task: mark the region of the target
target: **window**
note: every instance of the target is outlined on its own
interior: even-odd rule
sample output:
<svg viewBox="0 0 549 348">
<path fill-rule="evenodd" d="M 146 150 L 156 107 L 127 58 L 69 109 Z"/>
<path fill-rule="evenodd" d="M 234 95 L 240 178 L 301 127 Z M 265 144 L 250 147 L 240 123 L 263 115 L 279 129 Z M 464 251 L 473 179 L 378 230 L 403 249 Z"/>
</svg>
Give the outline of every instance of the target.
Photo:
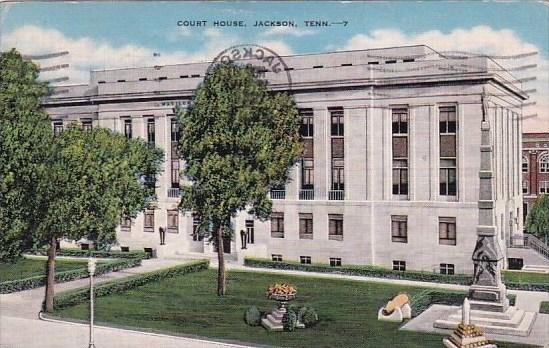
<svg viewBox="0 0 549 348">
<path fill-rule="evenodd" d="M 311 264 L 311 257 L 309 256 L 300 256 L 300 263 L 303 264 Z"/>
<path fill-rule="evenodd" d="M 450 264 L 442 263 L 440 265 L 440 274 L 449 275 L 454 275 L 455 273 L 455 269 L 454 264 Z"/>
<path fill-rule="evenodd" d="M 179 125 L 177 119 L 174 117 L 172 117 L 170 123 L 171 138 L 171 142 L 177 142 L 180 140 L 180 136 Z"/>
<path fill-rule="evenodd" d="M 179 188 L 180 172 L 180 163 L 179 159 L 172 159 L 171 162 L 171 187 L 174 188 Z"/>
<path fill-rule="evenodd" d="M 457 131 L 456 114 L 456 106 L 445 106 L 439 108 L 439 143 L 440 161 L 439 184 L 439 194 L 443 196 L 455 196 L 457 193 L 457 177 L 456 173 L 457 169 L 457 156 L 456 135 Z"/>
<path fill-rule="evenodd" d="M 90 245 L 88 244 L 90 243 L 82 243 L 80 244 L 81 250 L 89 250 Z"/>
<path fill-rule="evenodd" d="M 147 140 L 149 144 L 154 144 L 155 142 L 155 121 L 154 117 L 152 117 L 147 119 Z"/>
<path fill-rule="evenodd" d="M 139 78 L 139 81 L 147 81 L 147 78 Z"/>
<path fill-rule="evenodd" d="M 300 239 L 313 239 L 313 214 L 299 214 L 299 235 Z"/>
<path fill-rule="evenodd" d="M 343 240 L 343 215 L 335 214 L 330 214 L 329 217 L 329 239 L 332 240 L 339 240 L 339 241 Z"/>
<path fill-rule="evenodd" d="M 124 252 L 129 252 L 129 247 L 127 246 L 121 246 L 121 251 Z"/>
<path fill-rule="evenodd" d="M 549 194 L 549 181 L 540 181 L 539 184 L 539 194 Z"/>
<path fill-rule="evenodd" d="M 542 155 L 539 160 L 539 172 L 542 173 L 549 173 L 549 154 L 545 153 L 547 154 Z"/>
<path fill-rule="evenodd" d="M 342 107 L 335 107 L 331 108 L 328 108 L 329 112 L 330 112 L 331 122 L 331 136 L 343 136 L 344 134 L 344 112 Z"/>
<path fill-rule="evenodd" d="M 92 119 L 81 119 L 81 123 L 83 130 L 87 131 L 91 131 L 93 127 L 92 123 Z"/>
<path fill-rule="evenodd" d="M 529 169 L 529 162 L 527 157 L 526 156 L 522 156 L 522 172 L 524 173 L 528 173 Z"/>
<path fill-rule="evenodd" d="M 439 245 L 456 245 L 456 219 L 453 217 L 439 217 Z"/>
<path fill-rule="evenodd" d="M 522 183 L 522 190 L 523 194 L 528 194 L 529 188 L 529 182 L 527 180 L 523 180 Z"/>
<path fill-rule="evenodd" d="M 405 271 L 406 269 L 406 262 L 401 260 L 393 260 L 393 270 L 396 271 Z"/>
<path fill-rule="evenodd" d="M 408 195 L 408 112 L 407 108 L 396 108 L 392 110 L 392 154 L 393 158 L 392 181 L 392 193 L 395 195 Z"/>
<path fill-rule="evenodd" d="M 154 232 L 154 210 L 146 210 L 144 214 L 144 232 Z"/>
<path fill-rule="evenodd" d="M 247 244 L 254 244 L 254 238 L 255 240 L 254 231 L 254 221 L 252 220 L 246 220 L 245 223 L 246 230 L 247 236 Z"/>
<path fill-rule="evenodd" d="M 53 124 L 53 130 L 54 136 L 58 136 L 62 133 L 63 129 L 63 121 L 54 121 Z"/>
<path fill-rule="evenodd" d="M 274 238 L 284 238 L 284 217 L 283 213 L 272 213 L 271 216 L 271 237 Z"/>
<path fill-rule="evenodd" d="M 120 223 L 121 231 L 124 232 L 130 232 L 131 230 L 131 218 L 127 216 L 123 216 L 121 219 Z"/>
<path fill-rule="evenodd" d="M 132 138 L 132 120 L 130 119 L 125 119 L 124 122 L 124 133 L 125 137 L 129 139 Z"/>
<path fill-rule="evenodd" d="M 301 137 L 306 138 L 310 138 L 314 136 L 313 110 L 314 109 L 299 109 L 299 115 L 301 123 L 300 124 L 300 133 Z"/>
<path fill-rule="evenodd" d="M 342 262 L 341 264 L 341 258 L 330 258 L 330 266 L 333 267 L 337 267 L 341 266 Z"/>
<path fill-rule="evenodd" d="M 281 262 L 283 261 L 282 255 L 280 254 L 272 254 L 272 261 Z"/>
<path fill-rule="evenodd" d="M 173 233 L 178 233 L 178 227 L 179 213 L 177 209 L 173 209 L 175 210 L 168 210 L 167 213 L 167 231 Z"/>
<path fill-rule="evenodd" d="M 391 238 L 392 242 L 407 243 L 407 216 L 402 216 L 398 215 L 396 216 L 391 216 Z"/>
<path fill-rule="evenodd" d="M 302 189 L 307 190 L 313 190 L 314 188 L 314 160 L 312 159 L 305 159 L 305 157 L 302 161 Z"/>
<path fill-rule="evenodd" d="M 203 235 L 204 234 L 200 233 L 199 228 L 201 223 L 201 219 L 200 218 L 197 214 L 193 214 L 193 232 L 192 230 L 193 241 L 202 241 L 203 239 Z"/>
<path fill-rule="evenodd" d="M 344 189 L 345 184 L 344 177 L 344 160 L 342 159 L 334 159 L 332 162 L 332 172 L 331 176 L 332 182 L 332 190 L 336 190 L 343 191 Z"/>
</svg>

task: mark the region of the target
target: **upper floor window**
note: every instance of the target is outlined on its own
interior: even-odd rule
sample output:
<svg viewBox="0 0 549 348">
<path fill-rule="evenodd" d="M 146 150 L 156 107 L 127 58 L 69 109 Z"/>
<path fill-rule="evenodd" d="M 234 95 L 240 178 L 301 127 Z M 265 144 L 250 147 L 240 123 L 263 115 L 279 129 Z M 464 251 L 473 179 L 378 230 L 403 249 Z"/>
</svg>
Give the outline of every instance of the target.
<svg viewBox="0 0 549 348">
<path fill-rule="evenodd" d="M 300 124 L 300 135 L 305 138 L 309 138 L 314 136 L 313 110 L 314 109 L 299 109 L 299 114 L 301 123 Z"/>
<path fill-rule="evenodd" d="M 526 156 L 522 156 L 522 171 L 523 173 L 527 173 L 529 170 L 529 162 L 527 157 Z"/>
<path fill-rule="evenodd" d="M 528 194 L 529 188 L 529 182 L 526 180 L 525 179 L 522 183 L 522 190 L 523 194 Z"/>
<path fill-rule="evenodd" d="M 177 120 L 174 116 L 173 118 L 172 116 L 171 121 L 170 127 L 171 131 L 171 142 L 178 142 L 180 138 L 179 125 Z"/>
<path fill-rule="evenodd" d="M 542 155 L 539 160 L 539 172 L 542 173 L 549 173 L 549 154 L 545 153 L 547 154 Z"/>
<path fill-rule="evenodd" d="M 392 109 L 392 133 L 395 134 L 407 134 L 408 132 L 408 109 L 406 108 L 394 108 L 396 109 Z"/>
<path fill-rule="evenodd" d="M 455 106 L 445 106 L 439 108 L 439 130 L 441 134 L 455 134 L 457 129 L 456 116 L 456 110 Z"/>
<path fill-rule="evenodd" d="M 342 107 L 334 107 L 328 109 L 330 113 L 331 121 L 331 136 L 344 136 L 344 111 Z"/>
<path fill-rule="evenodd" d="M 154 117 L 152 117 L 147 119 L 147 139 L 148 143 L 153 144 L 155 143 L 155 121 Z"/>
<path fill-rule="evenodd" d="M 549 194 L 549 181 L 540 181 L 539 184 L 539 194 Z"/>
<path fill-rule="evenodd" d="M 453 217 L 439 217 L 439 244 L 444 245 L 456 245 L 456 219 Z"/>
<path fill-rule="evenodd" d="M 124 122 L 124 133 L 125 137 L 129 139 L 132 138 L 132 120 L 130 119 L 125 119 Z"/>
</svg>

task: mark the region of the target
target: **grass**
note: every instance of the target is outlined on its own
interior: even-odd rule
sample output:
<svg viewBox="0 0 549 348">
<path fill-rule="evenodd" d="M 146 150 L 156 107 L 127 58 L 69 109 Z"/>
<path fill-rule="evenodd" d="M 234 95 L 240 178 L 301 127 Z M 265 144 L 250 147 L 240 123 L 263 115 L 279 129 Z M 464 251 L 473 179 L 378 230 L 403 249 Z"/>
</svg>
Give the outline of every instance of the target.
<svg viewBox="0 0 549 348">
<path fill-rule="evenodd" d="M 28 278 L 34 276 L 45 275 L 46 267 L 46 259 L 26 258 L 22 258 L 13 263 L 4 263 L 0 262 L 0 281 L 7 281 Z M 60 272 L 85 268 L 87 267 L 87 260 L 66 260 L 56 259 L 55 265 L 56 269 L 56 272 Z"/>
<path fill-rule="evenodd" d="M 228 273 L 228 294 L 221 298 L 215 295 L 216 270 L 208 270 L 152 283 L 120 294 L 97 298 L 95 317 L 97 322 L 113 324 L 119 326 L 144 328 L 186 335 L 194 335 L 274 346 L 299 347 L 375 347 L 438 348 L 442 346 L 442 335 L 403 331 L 398 331 L 399 324 L 377 321 L 377 310 L 392 296 L 402 291 L 414 295 L 426 288 L 399 286 L 367 282 L 351 281 L 252 272 L 232 271 Z M 291 282 L 298 287 L 298 297 L 293 303 L 300 305 L 307 304 L 317 309 L 321 320 L 315 327 L 294 332 L 269 332 L 261 327 L 248 327 L 243 320 L 243 315 L 248 306 L 255 305 L 262 311 L 271 311 L 276 303 L 264 297 L 268 284 L 281 281 Z M 56 316 L 84 320 L 88 319 L 88 304 L 81 304 L 55 312 Z M 498 347 L 513 348 L 526 346 L 503 343 Z"/>
<path fill-rule="evenodd" d="M 549 284 L 549 273 L 538 273 L 517 271 L 513 271 L 505 270 L 503 273 L 503 282 L 508 281 L 518 283 L 530 283 L 545 284 Z"/>
<path fill-rule="evenodd" d="M 549 301 L 542 301 L 540 304 L 539 313 L 549 314 Z"/>
</svg>

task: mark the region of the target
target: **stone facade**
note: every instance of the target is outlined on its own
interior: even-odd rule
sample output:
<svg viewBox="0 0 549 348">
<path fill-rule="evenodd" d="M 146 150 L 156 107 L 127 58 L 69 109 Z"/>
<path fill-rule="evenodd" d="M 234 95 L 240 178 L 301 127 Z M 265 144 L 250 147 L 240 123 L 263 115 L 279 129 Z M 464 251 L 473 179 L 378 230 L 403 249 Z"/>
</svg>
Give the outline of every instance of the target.
<svg viewBox="0 0 549 348">
<path fill-rule="evenodd" d="M 235 231 L 254 230 L 243 250 L 239 232 L 231 242 L 231 254 L 236 259 L 247 257 L 281 258 L 285 261 L 343 264 L 372 264 L 391 268 L 440 272 L 473 273 L 471 254 L 475 247 L 478 216 L 480 153 L 482 112 L 481 95 L 485 92 L 487 109 L 486 119 L 492 130 L 494 186 L 494 211 L 499 244 L 505 255 L 506 240 L 522 233 L 522 202 L 520 153 L 521 135 L 520 106 L 525 96 L 515 78 L 489 59 L 481 57 L 466 60 L 441 56 L 425 45 L 382 49 L 301 55 L 281 57 L 287 66 L 286 74 L 264 73 L 272 89 L 290 91 L 303 115 L 312 115 L 311 154 L 292 168 L 290 181 L 284 189 L 272 192 L 276 220 L 264 222 L 254 220 L 243 212 L 235 220 Z M 131 123 L 132 136 L 146 139 L 153 128 L 155 145 L 165 149 L 165 170 L 158 180 L 158 201 L 155 205 L 154 216 L 148 215 L 148 225 L 154 220 L 153 228 L 144 228 L 144 214 L 140 215 L 117 233 L 120 246 L 132 249 L 153 248 L 162 256 L 169 257 L 191 252 L 213 254 L 213 246 L 192 236 L 193 219 L 191 214 L 178 213 L 177 226 L 166 231 L 166 244 L 161 247 L 158 229 L 174 223 L 173 211 L 179 201 L 177 185 L 172 185 L 171 121 L 174 107 L 188 105 L 193 91 L 203 78 L 209 63 L 196 63 L 146 68 L 91 71 L 90 84 L 62 87 L 44 104 L 54 123 L 61 126 L 72 121 L 91 121 L 94 127 L 106 127 L 122 132 Z"/>
</svg>

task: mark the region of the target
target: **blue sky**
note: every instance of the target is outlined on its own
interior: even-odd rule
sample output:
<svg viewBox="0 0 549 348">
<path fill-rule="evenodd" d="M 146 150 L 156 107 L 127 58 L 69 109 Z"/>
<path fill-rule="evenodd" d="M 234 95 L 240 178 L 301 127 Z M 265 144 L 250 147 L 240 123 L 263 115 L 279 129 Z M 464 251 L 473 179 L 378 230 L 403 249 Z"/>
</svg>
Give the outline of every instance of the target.
<svg viewBox="0 0 549 348">
<path fill-rule="evenodd" d="M 25 54 L 33 54 L 69 51 L 69 55 L 47 64 L 68 63 L 70 67 L 60 73 L 70 76 L 69 83 L 87 83 L 90 69 L 96 69 L 181 63 L 210 60 L 228 46 L 244 43 L 257 43 L 272 49 L 281 55 L 422 44 L 426 44 L 439 51 L 462 51 L 502 56 L 533 52 L 540 53 L 527 59 L 505 59 L 498 62 L 508 68 L 536 64 L 537 68 L 514 72 L 517 78 L 536 76 L 537 80 L 524 85 L 523 89 L 537 89 L 537 94 L 531 97 L 537 103 L 524 111 L 525 115 L 539 114 L 523 123 L 526 130 L 549 130 L 549 2 L 533 1 L 484 2 L 476 1 L 445 2 L 441 1 L 419 2 L 296 2 L 153 2 L 137 1 L 133 2 L 33 2 L 0 4 L 0 50 L 15 47 Z M 290 20 L 296 23 L 298 27 L 260 28 L 252 27 L 257 20 Z M 348 26 L 338 25 L 317 28 L 305 27 L 304 20 L 348 21 Z M 213 20 L 240 20 L 246 23 L 246 27 L 212 27 Z M 207 20 L 207 27 L 177 27 L 177 20 Z"/>
<path fill-rule="evenodd" d="M 253 42 L 266 29 L 249 27 L 255 20 L 267 19 L 294 20 L 300 25 L 306 19 L 321 19 L 333 21 L 346 20 L 350 22 L 347 27 L 337 26 L 315 29 L 318 33 L 313 40 L 309 37 L 289 37 L 286 42 L 297 53 L 321 51 L 347 39 L 353 35 L 381 28 L 397 28 L 406 33 L 414 34 L 432 30 L 439 30 L 446 33 L 456 28 L 467 28 L 485 24 L 496 30 L 507 28 L 512 30 L 521 38 L 538 46 L 545 56 L 549 51 L 549 6 L 535 1 L 505 2 L 410 2 L 349 2 L 270 2 L 266 3 L 240 2 L 143 2 L 25 3 L 11 4 L 2 24 L 2 32 L 9 32 L 21 25 L 35 25 L 59 30 L 72 38 L 86 36 L 101 40 L 109 40 L 114 46 L 132 43 L 167 51 L 183 48 L 193 50 L 200 49 L 203 42 L 198 35 L 179 42 L 173 42 L 166 39 L 171 32 L 177 31 L 176 21 L 182 19 L 229 20 L 246 20 L 249 24 L 248 28 L 222 29 L 237 34 L 245 42 Z M 204 29 L 192 27 L 191 31 L 198 32 Z"/>
</svg>

